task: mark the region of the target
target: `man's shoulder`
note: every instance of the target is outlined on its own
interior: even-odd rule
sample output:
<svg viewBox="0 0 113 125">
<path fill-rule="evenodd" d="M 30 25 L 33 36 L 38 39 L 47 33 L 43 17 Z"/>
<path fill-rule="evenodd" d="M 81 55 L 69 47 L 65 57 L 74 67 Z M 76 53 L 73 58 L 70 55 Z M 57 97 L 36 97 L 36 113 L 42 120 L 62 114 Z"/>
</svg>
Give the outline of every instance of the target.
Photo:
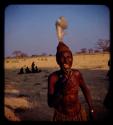
<svg viewBox="0 0 113 125">
<path fill-rule="evenodd" d="M 78 76 L 81 74 L 79 70 L 77 69 L 72 69 L 73 73 Z"/>
<path fill-rule="evenodd" d="M 81 72 L 77 69 L 74 69 L 73 67 L 72 71 L 75 72 Z"/>
<path fill-rule="evenodd" d="M 49 78 L 57 78 L 59 74 L 59 70 L 57 71 L 55 71 L 51 73 L 48 77 Z"/>
</svg>

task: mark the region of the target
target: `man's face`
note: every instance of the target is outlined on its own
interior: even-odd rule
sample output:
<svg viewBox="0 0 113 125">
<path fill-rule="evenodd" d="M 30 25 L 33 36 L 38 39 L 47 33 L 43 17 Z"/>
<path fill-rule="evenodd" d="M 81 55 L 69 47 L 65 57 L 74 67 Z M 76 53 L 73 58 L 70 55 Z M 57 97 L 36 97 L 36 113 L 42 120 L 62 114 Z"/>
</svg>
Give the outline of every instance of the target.
<svg viewBox="0 0 113 125">
<path fill-rule="evenodd" d="M 71 68 L 73 59 L 72 56 L 73 55 L 69 52 L 68 51 L 61 53 L 60 57 L 59 61 L 60 59 L 60 64 L 59 64 L 61 69 L 65 70 Z"/>
</svg>

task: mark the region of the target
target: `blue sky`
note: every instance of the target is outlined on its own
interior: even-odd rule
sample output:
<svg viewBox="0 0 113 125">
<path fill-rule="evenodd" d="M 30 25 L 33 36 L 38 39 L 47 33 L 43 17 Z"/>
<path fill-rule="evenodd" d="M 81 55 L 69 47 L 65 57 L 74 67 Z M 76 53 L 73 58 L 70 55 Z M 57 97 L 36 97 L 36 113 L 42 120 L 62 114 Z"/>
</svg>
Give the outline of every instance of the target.
<svg viewBox="0 0 113 125">
<path fill-rule="evenodd" d="M 49 54 L 55 54 L 56 52 L 56 48 L 58 44 L 56 33 L 55 24 L 56 20 L 61 16 L 64 16 L 67 20 L 69 25 L 67 31 L 66 29 L 67 34 L 64 38 L 64 42 L 70 47 L 73 53 L 77 52 L 78 51 L 82 48 L 94 48 L 96 43 L 99 39 L 110 39 L 110 12 L 108 7 L 104 5 L 9 5 L 5 10 L 4 29 L 5 29 L 4 33 L 5 41 L 5 56 L 10 56 L 14 50 L 19 50 L 29 55 L 46 53 Z"/>
</svg>

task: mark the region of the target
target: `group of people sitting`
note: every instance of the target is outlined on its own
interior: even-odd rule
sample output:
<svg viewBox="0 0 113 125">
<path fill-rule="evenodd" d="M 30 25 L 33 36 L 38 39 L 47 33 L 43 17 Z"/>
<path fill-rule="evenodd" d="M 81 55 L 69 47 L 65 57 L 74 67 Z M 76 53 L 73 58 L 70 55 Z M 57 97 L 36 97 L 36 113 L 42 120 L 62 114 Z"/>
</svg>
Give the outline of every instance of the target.
<svg viewBox="0 0 113 125">
<path fill-rule="evenodd" d="M 40 68 L 39 70 L 37 66 L 36 67 L 34 62 L 32 62 L 31 69 L 31 71 L 28 66 L 24 69 L 25 68 L 21 67 L 19 73 L 18 74 L 31 73 L 37 73 L 41 72 Z M 25 70 L 25 71 L 24 72 L 24 70 Z"/>
</svg>

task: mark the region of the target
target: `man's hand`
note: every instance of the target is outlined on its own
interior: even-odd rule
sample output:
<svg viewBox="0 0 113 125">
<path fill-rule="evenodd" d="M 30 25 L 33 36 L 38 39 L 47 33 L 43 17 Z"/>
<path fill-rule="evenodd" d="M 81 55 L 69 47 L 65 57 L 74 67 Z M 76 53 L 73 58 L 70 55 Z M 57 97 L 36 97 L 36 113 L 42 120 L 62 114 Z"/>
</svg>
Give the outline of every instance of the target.
<svg viewBox="0 0 113 125">
<path fill-rule="evenodd" d="M 96 115 L 95 110 L 91 109 L 89 113 L 90 121 L 95 121 L 96 119 Z"/>
</svg>

